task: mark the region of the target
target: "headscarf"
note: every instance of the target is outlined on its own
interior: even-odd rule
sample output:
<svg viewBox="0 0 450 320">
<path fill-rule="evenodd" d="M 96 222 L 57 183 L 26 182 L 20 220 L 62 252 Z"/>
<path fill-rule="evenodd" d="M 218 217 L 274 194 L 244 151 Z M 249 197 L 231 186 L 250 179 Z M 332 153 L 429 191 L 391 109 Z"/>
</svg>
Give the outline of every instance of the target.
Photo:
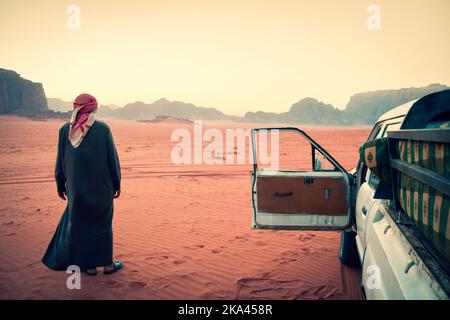
<svg viewBox="0 0 450 320">
<path fill-rule="evenodd" d="M 80 145 L 87 133 L 89 129 L 95 121 L 95 112 L 98 108 L 98 104 L 96 99 L 91 94 L 83 93 L 76 97 L 73 103 L 73 110 L 71 118 L 70 123 L 69 139 L 73 147 L 76 148 Z"/>
</svg>

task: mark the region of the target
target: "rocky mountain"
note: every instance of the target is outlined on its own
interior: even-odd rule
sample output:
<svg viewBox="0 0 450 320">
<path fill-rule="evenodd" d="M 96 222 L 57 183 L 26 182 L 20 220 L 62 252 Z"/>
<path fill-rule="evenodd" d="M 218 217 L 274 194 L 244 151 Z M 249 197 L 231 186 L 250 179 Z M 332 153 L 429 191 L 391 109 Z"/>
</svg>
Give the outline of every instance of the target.
<svg viewBox="0 0 450 320">
<path fill-rule="evenodd" d="M 341 111 L 329 104 L 326 104 L 313 98 L 304 98 L 291 106 L 288 112 L 280 113 L 267 113 L 259 111 L 257 112 L 247 112 L 241 121 L 250 122 L 265 122 L 270 123 L 276 122 L 290 124 L 325 124 L 340 125 L 351 124 L 351 120 Z"/>
<path fill-rule="evenodd" d="M 431 84 L 427 86 L 416 88 L 406 88 L 395 90 L 381 90 L 355 94 L 350 99 L 344 111 L 347 117 L 351 118 L 353 123 L 372 124 L 383 114 L 389 110 L 406 102 L 420 98 L 428 94 L 450 88 L 448 86 L 440 84 Z"/>
<path fill-rule="evenodd" d="M 351 120 L 346 118 L 342 111 L 329 104 L 326 104 L 317 100 L 313 98 L 305 98 L 292 105 L 286 116 L 286 121 L 291 121 L 294 123 L 317 124 L 350 124 Z"/>
<path fill-rule="evenodd" d="M 45 112 L 48 110 L 47 102 L 44 90 L 42 84 L 30 81 L 23 78 L 17 73 L 13 71 L 4 69 L 0 69 L 0 114 L 25 114 L 30 115 Z"/>
<path fill-rule="evenodd" d="M 164 98 L 163 98 L 149 104 L 139 101 L 128 104 L 121 108 L 115 109 L 103 106 L 99 108 L 99 116 L 121 119 L 134 120 L 151 120 L 158 116 L 171 116 L 179 118 L 201 120 L 238 120 L 238 117 L 229 116 L 214 108 L 199 107 L 193 104 L 177 101 L 170 101 Z"/>
<path fill-rule="evenodd" d="M 49 109 L 56 111 L 63 112 L 71 111 L 73 109 L 72 105 L 74 104 L 70 101 L 64 101 L 58 98 L 47 98 L 47 102 Z"/>
</svg>

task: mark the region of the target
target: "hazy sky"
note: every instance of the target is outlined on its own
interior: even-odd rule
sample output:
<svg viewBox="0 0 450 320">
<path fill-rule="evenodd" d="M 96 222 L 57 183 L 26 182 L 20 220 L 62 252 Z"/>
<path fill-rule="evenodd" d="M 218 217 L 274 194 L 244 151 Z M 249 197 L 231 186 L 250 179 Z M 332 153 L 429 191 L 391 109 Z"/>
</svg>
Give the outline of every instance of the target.
<svg viewBox="0 0 450 320">
<path fill-rule="evenodd" d="M 218 1 L 162 1 L 100 1 L 88 0 L 58 1 L 0 0 L 0 67 L 15 70 L 28 79 L 43 83 L 47 96 L 71 100 L 80 92 L 91 92 L 103 104 L 123 104 L 137 100 L 151 102 L 162 97 L 217 108 L 229 114 L 242 114 L 246 111 L 285 111 L 294 103 L 304 97 L 311 96 L 340 108 L 344 108 L 351 94 L 363 91 L 428 85 L 434 81 L 450 85 L 450 0 L 402 1 L 398 0 L 312 1 L 236 1 L 232 0 Z M 381 8 L 381 27 L 378 31 L 367 28 L 368 8 L 372 3 Z M 70 4 L 78 5 L 81 11 L 80 29 L 70 30 L 66 25 L 70 15 L 65 11 Z"/>
</svg>

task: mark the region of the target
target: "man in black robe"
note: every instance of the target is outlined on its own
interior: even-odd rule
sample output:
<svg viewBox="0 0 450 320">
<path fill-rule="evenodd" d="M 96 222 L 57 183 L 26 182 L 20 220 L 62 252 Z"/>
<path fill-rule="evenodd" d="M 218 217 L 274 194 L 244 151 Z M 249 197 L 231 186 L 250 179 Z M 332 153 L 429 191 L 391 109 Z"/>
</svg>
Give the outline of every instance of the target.
<svg viewBox="0 0 450 320">
<path fill-rule="evenodd" d="M 113 238 L 112 234 L 113 198 L 120 197 L 120 186 L 121 176 L 119 159 L 110 129 L 106 124 L 94 119 L 94 115 L 97 108 L 97 102 L 94 97 L 88 94 L 82 94 L 75 99 L 71 122 L 62 126 L 59 131 L 58 152 L 55 169 L 55 176 L 58 194 L 62 199 L 67 200 L 67 205 L 47 250 L 42 260 L 45 265 L 54 270 L 66 270 L 69 265 L 77 265 L 83 271 L 90 275 L 96 275 L 96 267 L 104 266 L 104 274 L 111 274 L 123 267 L 123 262 L 113 262 Z"/>
</svg>

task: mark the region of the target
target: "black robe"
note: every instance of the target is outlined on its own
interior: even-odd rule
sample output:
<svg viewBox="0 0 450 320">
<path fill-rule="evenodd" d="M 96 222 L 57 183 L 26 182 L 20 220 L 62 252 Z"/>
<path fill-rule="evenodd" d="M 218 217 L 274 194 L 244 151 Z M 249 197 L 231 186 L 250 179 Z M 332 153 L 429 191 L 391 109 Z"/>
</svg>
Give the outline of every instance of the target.
<svg viewBox="0 0 450 320">
<path fill-rule="evenodd" d="M 113 264 L 113 244 L 112 229 L 113 207 L 113 196 L 116 190 L 120 190 L 120 183 L 121 177 L 119 160 L 110 129 L 104 122 L 95 121 L 78 148 L 73 148 L 68 138 L 69 126 L 67 122 L 59 131 L 58 152 L 55 169 L 55 176 L 58 192 L 67 192 L 67 205 L 42 261 L 48 268 L 56 270 L 65 270 L 70 265 L 78 265 L 82 271 L 91 268 Z"/>
</svg>

